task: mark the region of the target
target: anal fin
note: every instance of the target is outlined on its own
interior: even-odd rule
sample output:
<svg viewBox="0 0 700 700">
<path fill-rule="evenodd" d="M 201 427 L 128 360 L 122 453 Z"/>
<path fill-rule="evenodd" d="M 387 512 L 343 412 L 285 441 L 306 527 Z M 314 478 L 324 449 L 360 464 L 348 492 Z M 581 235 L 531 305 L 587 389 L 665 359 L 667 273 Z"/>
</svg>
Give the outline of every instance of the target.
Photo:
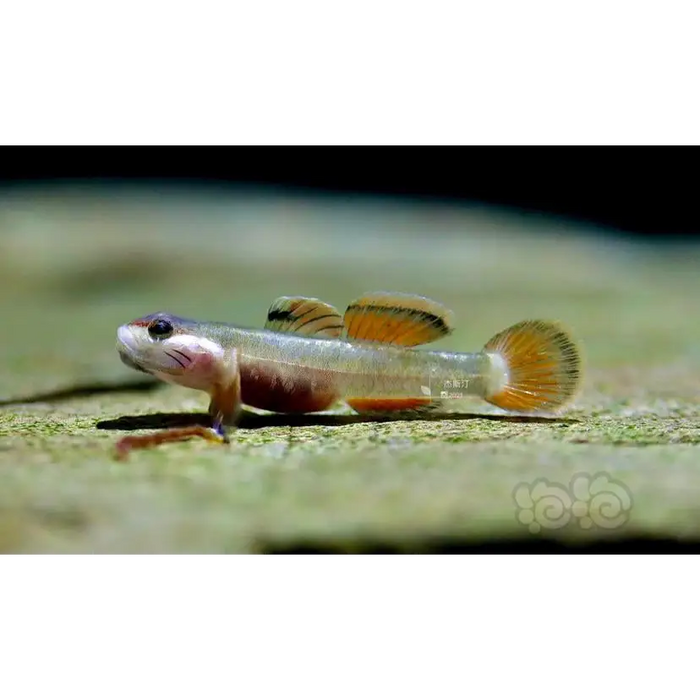
<svg viewBox="0 0 700 700">
<path fill-rule="evenodd" d="M 348 307 L 344 316 L 347 339 L 369 341 L 406 346 L 413 346 L 431 342 L 449 334 L 452 329 L 452 314 L 448 309 L 439 303 L 422 296 L 387 292 L 376 292 L 366 294 L 352 302 Z"/>
<path fill-rule="evenodd" d="M 295 333 L 310 336 L 333 338 L 339 338 L 344 328 L 343 319 L 337 309 L 329 304 L 314 298 L 285 296 L 275 300 L 268 310 L 265 328 L 272 331 Z"/>
<path fill-rule="evenodd" d="M 404 413 L 408 414 L 427 413 L 440 411 L 443 403 L 431 399 L 415 398 L 352 398 L 346 400 L 346 403 L 358 413 L 370 414 Z"/>
</svg>

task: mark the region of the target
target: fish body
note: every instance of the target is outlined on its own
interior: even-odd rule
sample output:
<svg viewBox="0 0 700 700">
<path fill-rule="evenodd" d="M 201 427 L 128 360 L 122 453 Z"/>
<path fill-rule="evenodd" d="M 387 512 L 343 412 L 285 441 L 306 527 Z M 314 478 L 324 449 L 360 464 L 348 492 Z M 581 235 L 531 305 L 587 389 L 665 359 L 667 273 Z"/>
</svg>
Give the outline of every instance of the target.
<svg viewBox="0 0 700 700">
<path fill-rule="evenodd" d="M 485 353 L 462 353 L 426 350 L 361 341 L 308 337 L 284 332 L 243 328 L 223 323 L 194 322 L 166 314 L 156 314 L 153 318 L 164 319 L 181 332 L 169 343 L 178 347 L 168 348 L 168 341 L 151 341 L 139 338 L 132 324 L 119 329 L 120 348 L 128 364 L 143 363 L 139 368 L 156 375 L 162 380 L 207 392 L 214 382 L 197 361 L 197 355 L 204 354 L 214 358 L 225 355 L 225 349 L 235 350 L 241 387 L 241 403 L 276 412 L 303 413 L 324 410 L 337 401 L 355 397 L 365 398 L 412 399 L 440 398 L 439 387 L 455 385 L 464 388 L 466 393 L 481 395 L 489 363 Z M 170 351 L 173 355 L 165 367 L 157 356 L 138 353 L 139 344 L 146 344 L 164 354 Z"/>
<path fill-rule="evenodd" d="M 374 291 L 351 303 L 343 316 L 326 302 L 306 297 L 281 297 L 270 307 L 264 329 L 247 328 L 225 323 L 188 320 L 166 313 L 150 314 L 118 328 L 117 347 L 122 360 L 132 368 L 147 372 L 165 381 L 205 392 L 211 397 L 210 410 L 215 427 L 236 424 L 242 404 L 280 413 L 309 413 L 325 410 L 341 399 L 360 413 L 383 413 L 445 409 L 451 400 L 475 395 L 507 410 L 528 413 L 556 413 L 571 401 L 580 383 L 580 353 L 571 336 L 556 323 L 544 321 L 523 321 L 494 336 L 481 351 L 469 353 L 429 350 L 418 347 L 451 333 L 451 311 L 426 297 Z"/>
</svg>

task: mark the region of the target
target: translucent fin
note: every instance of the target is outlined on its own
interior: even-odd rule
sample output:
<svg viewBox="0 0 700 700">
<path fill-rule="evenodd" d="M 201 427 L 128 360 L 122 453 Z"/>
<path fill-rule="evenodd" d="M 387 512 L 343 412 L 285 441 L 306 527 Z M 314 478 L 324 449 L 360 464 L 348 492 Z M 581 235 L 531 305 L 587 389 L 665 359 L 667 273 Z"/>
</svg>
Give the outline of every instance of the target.
<svg viewBox="0 0 700 700">
<path fill-rule="evenodd" d="M 270 330 L 331 338 L 339 338 L 344 328 L 342 315 L 332 306 L 315 298 L 297 297 L 281 297 L 274 301 L 268 311 L 265 328 Z"/>
<path fill-rule="evenodd" d="M 489 354 L 491 361 L 491 373 L 487 383 L 486 400 L 503 409 L 522 412 L 555 412 L 573 399 L 580 385 L 581 373 L 581 359 L 579 349 L 568 333 L 556 323 L 535 320 L 521 322 L 497 334 L 486 345 L 483 351 Z"/>
<path fill-rule="evenodd" d="M 346 310 L 344 320 L 348 339 L 371 341 L 406 346 L 414 346 L 434 341 L 450 333 L 452 329 L 451 312 L 441 304 L 421 296 L 386 292 L 367 293 L 351 303 Z"/>
</svg>

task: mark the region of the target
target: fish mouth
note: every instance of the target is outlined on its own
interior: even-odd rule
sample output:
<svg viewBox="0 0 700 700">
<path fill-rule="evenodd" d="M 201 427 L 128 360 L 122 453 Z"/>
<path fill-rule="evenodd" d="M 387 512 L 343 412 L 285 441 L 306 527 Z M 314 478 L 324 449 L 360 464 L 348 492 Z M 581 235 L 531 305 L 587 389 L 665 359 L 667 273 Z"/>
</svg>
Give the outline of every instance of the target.
<svg viewBox="0 0 700 700">
<path fill-rule="evenodd" d="M 122 362 L 129 367 L 138 371 L 148 374 L 150 374 L 150 372 L 134 361 L 129 354 L 122 350 L 119 350 L 119 355 Z"/>
<path fill-rule="evenodd" d="M 133 359 L 135 354 L 134 349 L 135 344 L 133 334 L 127 325 L 119 327 L 117 334 L 117 348 L 121 361 L 127 366 L 135 370 L 145 373 L 150 374 L 144 367 Z"/>
</svg>

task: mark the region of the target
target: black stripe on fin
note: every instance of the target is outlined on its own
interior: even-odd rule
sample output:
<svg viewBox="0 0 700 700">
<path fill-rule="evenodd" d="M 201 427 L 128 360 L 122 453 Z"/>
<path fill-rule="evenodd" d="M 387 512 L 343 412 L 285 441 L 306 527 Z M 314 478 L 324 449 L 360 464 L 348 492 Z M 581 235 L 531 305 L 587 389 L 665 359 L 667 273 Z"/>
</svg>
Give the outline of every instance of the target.
<svg viewBox="0 0 700 700">
<path fill-rule="evenodd" d="M 281 332 L 295 333 L 303 335 L 333 338 L 339 338 L 344 328 L 342 316 L 334 307 L 318 299 L 303 297 L 279 297 L 269 308 L 265 325 L 265 329 Z"/>
</svg>

